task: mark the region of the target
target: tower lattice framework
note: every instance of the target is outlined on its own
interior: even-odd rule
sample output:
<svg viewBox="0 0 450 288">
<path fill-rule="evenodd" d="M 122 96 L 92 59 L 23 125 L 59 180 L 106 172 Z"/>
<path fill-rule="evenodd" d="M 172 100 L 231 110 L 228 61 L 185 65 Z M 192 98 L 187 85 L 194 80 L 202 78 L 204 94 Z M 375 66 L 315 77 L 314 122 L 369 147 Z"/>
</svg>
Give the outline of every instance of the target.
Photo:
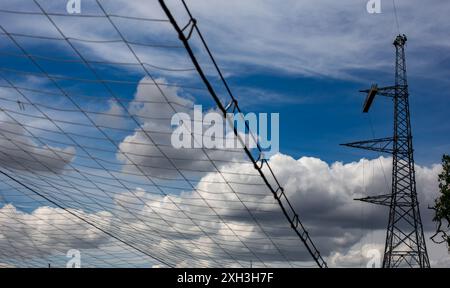
<svg viewBox="0 0 450 288">
<path fill-rule="evenodd" d="M 382 205 L 389 207 L 389 216 L 383 261 L 383 268 L 411 267 L 424 268 L 430 267 L 417 196 L 415 174 L 412 137 L 410 117 L 408 83 L 407 79 L 406 66 L 405 46 L 407 39 L 405 35 L 398 35 L 393 43 L 396 51 L 395 86 L 381 88 L 374 84 L 371 89 L 360 91 L 368 94 L 364 105 L 363 112 L 368 113 L 375 96 L 384 96 L 392 99 L 394 104 L 394 137 L 342 144 L 346 146 L 392 154 L 393 163 L 392 170 L 392 190 L 391 194 L 362 198 L 357 200 Z"/>
</svg>

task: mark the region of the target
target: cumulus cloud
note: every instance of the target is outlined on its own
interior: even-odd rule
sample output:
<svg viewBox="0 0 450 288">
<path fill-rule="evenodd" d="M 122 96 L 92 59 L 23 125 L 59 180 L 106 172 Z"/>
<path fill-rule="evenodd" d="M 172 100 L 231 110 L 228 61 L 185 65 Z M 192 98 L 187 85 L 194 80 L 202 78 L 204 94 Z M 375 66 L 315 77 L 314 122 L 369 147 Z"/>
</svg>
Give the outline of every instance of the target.
<svg viewBox="0 0 450 288">
<path fill-rule="evenodd" d="M 211 265 L 211 259 L 225 259 L 231 261 L 231 255 L 244 262 L 261 260 L 272 263 L 282 263 L 286 258 L 297 263 L 311 259 L 292 232 L 269 191 L 264 186 L 251 165 L 238 163 L 220 166 L 226 176 L 210 172 L 216 170 L 199 150 L 176 150 L 170 146 L 170 117 L 174 114 L 168 102 L 182 103 L 176 108 L 189 113 L 193 102 L 182 95 L 176 88 L 163 85 L 164 98 L 154 85 L 139 85 L 133 103 L 127 108 L 138 117 L 142 127 L 123 139 L 116 157 L 123 165 L 123 172 L 144 173 L 156 177 L 179 177 L 172 165 L 180 169 L 204 171 L 196 176 L 196 192 L 185 186 L 183 192 L 164 196 L 150 195 L 150 191 L 140 190 L 132 195 L 121 194 L 116 197 L 116 205 L 138 209 L 138 214 L 152 220 L 149 227 L 122 209 L 113 216 L 126 221 L 127 227 L 121 226 L 127 233 L 136 228 L 142 235 L 161 239 L 146 247 L 172 259 L 178 255 L 190 255 L 201 260 L 195 262 L 183 261 L 175 262 L 178 266 L 193 265 Z M 388 13 L 372 17 L 365 12 L 365 4 L 352 1 L 286 1 L 282 3 L 259 1 L 193 1 L 189 3 L 201 23 L 208 41 L 222 63 L 237 64 L 229 73 L 241 72 L 241 66 L 261 67 L 261 71 L 273 70 L 310 76 L 323 76 L 343 78 L 356 77 L 369 63 L 372 70 L 391 69 L 391 52 L 386 48 L 392 40 L 385 32 L 393 22 Z M 389 193 L 390 158 L 381 158 L 344 164 L 339 162 L 330 164 L 316 158 L 304 157 L 297 160 L 279 153 L 269 161 L 290 199 L 320 250 L 337 266 L 354 266 L 363 257 L 357 253 L 356 246 L 368 231 L 384 229 L 387 219 L 387 209 L 353 201 L 355 197 Z M 431 71 L 443 59 L 436 53 L 421 53 L 430 48 L 441 49 L 449 46 L 447 34 L 449 28 L 445 9 L 437 9 L 423 1 L 414 0 L 400 6 L 400 14 L 416 15 L 416 11 L 421 11 L 415 20 L 405 24 L 405 32 L 417 43 L 408 48 L 413 52 L 435 58 L 413 60 L 412 65 L 423 66 Z M 52 245 L 59 249 L 66 249 L 65 244 L 95 247 L 107 240 L 88 229 L 87 242 L 52 233 L 53 229 L 36 221 L 34 217 L 43 218 L 54 226 L 65 221 L 59 217 L 65 212 L 43 206 L 30 214 L 17 211 L 11 204 L 1 208 L 4 213 L 13 213 L 20 223 L 6 222 L 7 227 L 20 227 L 21 233 L 13 230 L 1 231 L 8 239 L 22 239 L 25 234 L 43 248 L 43 254 L 50 254 Z M 74 157 L 75 149 L 41 146 L 29 140 L 21 127 L 5 125 L 2 129 L 10 131 L 8 138 L 16 137 L 13 144 L 6 137 L 0 138 L 0 145 L 10 152 L 1 154 L 0 161 L 9 168 L 21 169 L 14 159 L 34 170 L 60 172 Z M 57 20 L 69 37 L 103 40 L 118 38 L 110 26 L 91 18 L 82 23 L 80 19 L 67 17 Z M 425 207 L 434 199 L 437 189 L 436 177 L 439 165 L 428 167 L 417 166 L 417 184 L 425 228 L 432 231 L 431 214 Z M 120 23 L 129 40 L 150 42 L 156 39 L 166 43 L 179 43 L 173 30 L 167 23 L 151 26 Z M 2 17 L 1 25 L 11 32 L 61 37 L 44 17 L 28 17 L 26 22 L 12 15 Z M 160 18 L 165 18 L 156 1 L 109 1 L 105 4 L 111 13 Z M 136 62 L 124 45 L 77 43 L 90 60 L 114 60 L 120 62 Z M 181 50 L 152 50 L 136 48 L 142 60 L 166 68 L 176 63 L 178 68 L 192 66 Z M 4 9 L 22 7 L 24 11 L 38 11 L 26 1 L 2 1 Z M 46 7 L 59 13 L 64 7 L 47 1 Z M 145 204 L 129 201 L 135 194 L 146 200 Z M 116 104 L 111 104 L 109 113 L 123 113 Z M 19 249 L 31 244 L 27 239 L 16 243 Z M 112 222 L 110 214 L 98 214 L 96 217 Z M 218 154 L 211 153 L 211 158 L 230 158 L 222 152 Z M 156 215 L 165 215 L 172 223 L 171 227 Z M 96 119 L 100 123 L 115 124 L 109 119 Z M 282 246 L 283 257 L 272 242 Z M 440 0 L 438 5 L 448 6 L 448 1 Z M 88 228 L 75 221 L 81 231 Z M 174 5 L 177 16 L 182 11 Z M 386 181 L 380 163 L 388 176 Z M 63 51 L 69 47 L 56 46 Z M 254 223 L 256 219 L 264 230 Z M 210 12 L 221 10 L 220 15 Z M 378 167 L 370 172 L 369 166 Z M 250 210 L 255 218 L 249 217 Z M 369 250 L 373 246 L 363 246 Z"/>
<path fill-rule="evenodd" d="M 234 150 L 234 151 L 194 148 L 174 148 L 171 139 L 174 129 L 171 125 L 172 116 L 178 113 L 184 113 L 190 116 L 192 122 L 183 124 L 190 133 L 201 134 L 191 128 L 194 122 L 193 112 L 194 102 L 186 95 L 180 95 L 181 91 L 176 87 L 166 86 L 144 85 L 150 81 L 148 78 L 143 78 L 137 88 L 134 99 L 129 106 L 129 112 L 137 117 L 141 123 L 141 127 L 135 129 L 134 133 L 128 136 L 120 143 L 117 157 L 124 165 L 123 170 L 139 174 L 146 174 L 157 177 L 181 177 L 177 170 L 181 170 L 196 177 L 217 169 L 216 167 L 222 165 L 220 161 L 229 161 L 239 159 L 243 157 L 242 151 Z M 168 83 L 163 79 L 158 79 L 157 83 Z M 189 137 L 193 146 L 196 140 L 192 140 L 192 136 Z M 209 160 L 215 160 L 214 164 Z"/>
<path fill-rule="evenodd" d="M 328 259 L 328 264 L 332 267 L 351 267 L 374 268 L 378 268 L 382 265 L 384 249 L 384 243 L 386 235 L 386 231 L 384 230 L 362 231 L 361 236 L 361 240 L 346 251 L 336 252 L 331 253 Z M 425 236 L 430 263 L 431 267 L 435 268 L 440 267 L 448 267 L 450 260 L 448 248 L 446 245 L 442 245 L 436 244 L 429 239 L 434 233 L 425 231 Z M 424 222 L 429 221 L 425 217 Z"/>
<path fill-rule="evenodd" d="M 250 185 L 226 185 L 219 173 L 209 173 L 200 180 L 195 191 L 185 192 L 179 195 L 159 196 L 151 196 L 141 210 L 142 215 L 152 215 L 162 213 L 176 220 L 176 224 L 164 232 L 165 238 L 173 241 L 162 240 L 163 244 L 173 250 L 192 255 L 201 262 L 192 261 L 188 265 L 214 264 L 206 258 L 231 260 L 230 254 L 242 261 L 257 260 L 255 254 L 261 260 L 268 263 L 286 265 L 286 258 L 293 262 L 309 262 L 311 258 L 302 247 L 299 239 L 294 236 L 273 197 L 257 177 L 247 176 L 255 169 L 249 164 L 232 164 L 229 169 L 241 172 L 228 176 L 227 180 L 232 183 L 245 183 Z M 271 158 L 270 163 L 280 181 L 284 186 L 288 196 L 323 255 L 328 258 L 332 266 L 356 266 L 373 258 L 374 250 L 380 250 L 384 240 L 372 242 L 363 239 L 372 231 L 383 231 L 387 221 L 387 210 L 383 207 L 357 202 L 352 199 L 364 195 L 375 195 L 385 190 L 391 183 L 385 183 L 381 163 L 387 171 L 391 163 L 391 158 L 381 158 L 344 164 L 337 162 L 330 165 L 317 158 L 305 157 L 296 160 L 288 156 L 279 154 Z M 431 216 L 425 205 L 437 194 L 437 177 L 440 168 L 436 165 L 431 167 L 417 166 L 418 190 L 422 210 L 424 226 L 427 231 L 432 231 Z M 235 243 L 225 249 L 218 249 L 217 243 Z M 254 218 L 250 217 L 241 200 L 252 213 Z M 194 243 L 201 243 L 202 250 L 195 247 Z M 180 237 L 178 231 L 184 231 L 184 237 Z M 163 220 L 155 221 L 163 226 Z M 125 201 L 119 196 L 116 201 Z M 146 194 L 142 189 L 141 196 Z"/>
<path fill-rule="evenodd" d="M 357 243 L 344 254 L 338 252 L 332 253 L 328 259 L 328 263 L 330 267 L 339 267 L 341 268 L 350 267 L 380 268 L 382 264 L 384 250 L 384 246 L 381 244 L 361 244 L 360 247 Z"/>
<path fill-rule="evenodd" d="M 118 102 L 111 99 L 108 102 L 108 109 L 100 114 L 97 115 L 95 119 L 95 123 L 100 126 L 116 128 L 120 129 L 121 128 L 125 128 L 126 124 L 125 116 L 126 118 L 125 112 L 123 108 Z"/>
<path fill-rule="evenodd" d="M 247 265 L 252 260 L 255 266 L 262 266 L 261 261 L 271 266 L 287 266 L 286 259 L 295 265 L 314 265 L 302 243 L 292 231 L 273 197 L 249 164 L 233 163 L 223 167 L 223 171 L 240 172 L 225 174 L 228 185 L 219 173 L 208 173 L 199 179 L 194 191 L 187 189 L 181 193 L 172 193 L 165 196 L 141 188 L 133 192 L 116 194 L 111 211 L 88 214 L 78 210 L 73 211 L 86 219 L 101 223 L 105 230 L 112 231 L 123 240 L 163 258 L 170 263 L 179 267 L 194 266 L 232 266 Z M 381 162 L 387 171 L 392 160 L 387 157 L 343 164 L 339 162 L 328 164 L 318 158 L 304 157 L 296 159 L 286 155 L 278 154 L 270 158 L 270 164 L 285 189 L 287 195 L 323 256 L 327 258 L 330 265 L 339 267 L 364 266 L 376 256 L 374 251 L 382 249 L 384 233 L 388 211 L 382 207 L 357 202 L 352 199 L 363 195 L 375 195 L 386 189 L 383 172 L 379 167 Z M 110 242 L 109 236 L 105 235 L 59 209 L 46 207 L 39 208 L 30 213 L 21 212 L 11 205 L 6 205 L 0 210 L 2 227 L 0 245 L 13 260 L 17 249 L 24 254 L 48 256 L 55 251 L 71 248 L 95 249 Z M 418 191 L 423 215 L 423 220 L 426 231 L 432 231 L 431 216 L 425 207 L 437 193 L 437 176 L 440 171 L 438 164 L 430 167 L 417 166 Z M 376 238 L 370 237 L 372 231 L 381 231 Z M 435 257 L 439 263 L 445 259 Z M 14 247 L 7 243 L 14 240 Z"/>
<path fill-rule="evenodd" d="M 5 116 L 1 114 L 0 119 L 2 123 L 2 128 L 0 134 L 0 145 L 3 151 L 0 155 L 0 165 L 4 167 L 21 170 L 31 171 L 40 171 L 54 173 L 61 173 L 66 165 L 74 159 L 76 150 L 72 147 L 59 148 L 47 145 L 43 146 L 38 144 L 24 128 L 24 127 L 12 121 Z"/>
<path fill-rule="evenodd" d="M 40 207 L 29 214 L 19 210 L 11 204 L 6 204 L 0 210 L 0 225 L 2 228 L 0 232 L 0 246 L 2 250 L 1 261 L 17 259 L 47 258 L 56 253 L 64 255 L 70 249 L 94 249 L 111 240 L 108 236 L 67 212 L 59 208 L 45 207 Z M 112 219 L 111 214 L 107 212 L 100 212 L 93 214 L 89 214 L 79 210 L 70 210 L 74 213 L 84 219 L 95 222 L 105 230 L 109 229 Z"/>
</svg>

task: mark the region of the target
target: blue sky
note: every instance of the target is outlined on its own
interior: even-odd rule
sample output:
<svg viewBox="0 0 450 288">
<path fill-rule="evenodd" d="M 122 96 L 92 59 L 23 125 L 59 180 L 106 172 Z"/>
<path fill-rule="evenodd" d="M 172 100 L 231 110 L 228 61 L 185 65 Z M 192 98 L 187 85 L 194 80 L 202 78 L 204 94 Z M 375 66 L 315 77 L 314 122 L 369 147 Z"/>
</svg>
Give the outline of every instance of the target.
<svg viewBox="0 0 450 288">
<path fill-rule="evenodd" d="M 386 185 L 379 170 L 364 176 L 365 165 L 388 167 L 390 160 L 377 154 L 340 147 L 340 143 L 392 136 L 393 117 L 391 100 L 378 97 L 369 115 L 361 113 L 364 95 L 358 92 L 374 83 L 384 86 L 392 85 L 394 80 L 394 49 L 392 42 L 398 33 L 408 34 L 407 56 L 412 124 L 420 192 L 424 205 L 431 203 L 437 190 L 436 178 L 442 153 L 450 153 L 449 95 L 450 87 L 450 23 L 448 19 L 450 4 L 447 0 L 418 1 L 396 0 L 400 27 L 396 26 L 392 1 L 382 0 L 382 14 L 368 15 L 364 0 L 330 1 L 280 1 L 259 0 L 249 1 L 189 0 L 188 4 L 244 112 L 280 113 L 280 154 L 271 161 L 291 198 L 333 265 L 353 266 L 364 257 L 358 247 L 378 247 L 382 241 L 386 217 L 384 211 L 356 205 L 351 199 L 363 192 L 379 193 Z M 161 147 L 168 139 L 155 134 L 167 132 L 170 123 L 145 117 L 170 117 L 167 103 L 147 105 L 144 100 L 159 101 L 163 100 L 139 66 L 94 64 L 100 78 L 121 81 L 107 84 L 122 101 L 123 106 L 117 105 L 104 85 L 87 81 L 74 81 L 60 77 L 95 78 L 82 63 L 50 61 L 44 57 L 76 60 L 77 56 L 64 41 L 29 39 L 17 34 L 62 37 L 43 15 L 17 15 L 1 12 L 0 25 L 15 37 L 28 52 L 41 57 L 38 61 L 76 101 L 74 105 L 67 96 L 57 95 L 58 89 L 48 80 L 35 74 L 41 72 L 25 57 L 16 57 L 22 52 L 4 35 L 0 35 L 0 74 L 18 86 L 48 91 L 42 94 L 27 90 L 26 95 L 56 121 L 62 130 L 72 132 L 71 139 L 45 129 L 56 130 L 35 106 L 27 104 L 23 112 L 15 101 L 28 102 L 5 88 L 1 90 L 1 106 L 47 143 L 27 142 L 26 132 L 13 123 L 3 129 L 17 133 L 20 153 L 0 134 L 0 145 L 13 152 L 0 155 L 1 167 L 14 170 L 28 159 L 26 153 L 39 154 L 37 159 L 57 171 L 51 180 L 55 187 L 48 188 L 44 179 L 23 178 L 89 219 L 101 220 L 107 229 L 117 229 L 129 238 L 129 229 L 144 229 L 140 235 L 157 238 L 137 222 L 128 223 L 128 218 L 117 204 L 130 205 L 142 217 L 153 217 L 159 211 L 173 211 L 172 196 L 175 202 L 197 204 L 192 189 L 207 189 L 202 180 L 218 181 L 217 173 L 189 173 L 195 181 L 195 188 L 175 177 L 155 149 L 129 144 L 134 141 L 148 143 L 136 123 L 149 130 Z M 153 65 L 150 70 L 170 100 L 188 105 L 203 104 L 205 109 L 216 107 L 194 71 L 168 72 L 154 67 L 192 69 L 192 65 L 170 23 L 114 19 L 128 40 L 135 43 L 165 44 L 178 47 L 159 48 L 134 45 L 141 61 Z M 91 61 L 136 62 L 124 44 L 109 40 L 119 37 L 105 19 L 52 16 L 78 49 Z M 29 220 L 47 213 L 45 201 L 28 202 L 28 195 L 9 196 L 2 206 L 2 215 L 14 211 L 23 222 L 30 235 L 36 233 L 33 223 L 26 225 Z M 165 18 L 157 1 L 116 1 L 102 1 L 109 14 L 131 15 L 139 17 Z M 91 231 L 94 236 L 84 241 L 60 238 L 61 249 L 94 246 L 92 256 L 117 245 L 105 246 L 108 240 Z M 241 215 L 231 209 L 224 212 L 228 229 L 214 231 L 220 235 L 230 230 L 228 224 L 247 228 L 243 237 L 261 237 L 261 232 L 247 221 L 239 221 Z M 162 231 L 172 242 L 152 242 L 148 249 L 166 247 L 181 253 L 199 253 L 167 231 Z M 196 38 L 191 43 L 211 81 L 217 85 L 217 77 Z M 2 1 L 1 9 L 40 12 L 31 1 Z M 170 151 L 175 157 L 190 157 L 183 167 L 199 169 L 205 167 L 200 154 Z M 65 13 L 65 5 L 49 0 L 38 1 L 48 12 Z M 178 0 L 167 1 L 180 24 L 185 22 L 186 16 Z M 82 14 L 101 14 L 94 1 L 82 1 Z M 259 198 L 249 198 L 253 209 L 264 208 L 266 197 L 273 201 L 271 194 L 264 194 Z M 275 236 L 286 236 L 279 215 L 271 222 Z M 47 171 L 38 163 L 25 167 L 41 177 Z M 433 247 L 433 262 L 442 264 L 442 248 Z M 152 159 L 121 155 L 122 151 L 156 156 Z M 246 165 L 231 166 L 233 171 L 253 172 Z M 155 196 L 158 185 L 165 186 L 164 190 L 170 197 Z M 425 213 L 427 234 L 432 230 L 429 211 Z M 244 174 L 233 179 L 256 185 Z M 292 255 L 301 262 L 307 258 L 295 249 Z M 210 200 L 219 207 L 230 198 Z M 101 127 L 109 139 L 96 139 L 103 136 L 95 126 Z M 74 221 L 74 231 L 85 229 L 79 222 Z M 222 99 L 226 99 L 223 88 L 215 85 Z M 65 166 L 48 156 L 54 155 L 64 160 Z M 128 224 L 116 228 L 114 219 Z M 143 178 L 140 169 L 154 176 Z M 218 259 L 227 256 L 208 251 Z M 106 40 L 110 43 L 94 43 L 89 40 Z M 10 117 L 3 114 L 0 119 L 4 123 Z M 127 113 L 134 115 L 138 123 L 127 117 Z M 205 241 L 199 234 L 190 237 Z M 80 168 L 78 174 L 67 168 Z M 214 192 L 222 189 L 211 185 Z M 87 111 L 88 118 L 79 109 Z M 0 84 L 8 86 L 4 79 Z M 279 258 L 267 258 L 276 262 Z"/>
<path fill-rule="evenodd" d="M 325 79 L 272 75 L 254 75 L 241 79 L 230 78 L 235 87 L 242 85 L 263 89 L 269 94 L 274 94 L 268 101 L 250 104 L 244 106 L 246 110 L 262 112 L 267 111 L 280 113 L 281 152 L 297 157 L 308 156 L 320 157 L 328 162 L 341 161 L 353 161 L 364 156 L 371 157 L 378 154 L 371 154 L 367 152 L 350 151 L 337 145 L 348 142 L 373 139 L 372 124 L 375 134 L 375 138 L 382 138 L 392 135 L 393 123 L 392 101 L 383 97 L 377 98 L 376 103 L 368 116 L 362 113 L 362 105 L 365 95 L 358 90 L 370 88 L 371 83 L 382 83 L 387 86 L 393 83 L 393 72 L 377 82 L 368 80 L 367 86 L 360 82 L 332 79 Z M 429 164 L 438 162 L 443 154 L 448 150 L 450 133 L 447 121 L 449 104 L 443 92 L 449 86 L 438 80 L 416 78 L 410 80 L 411 89 L 411 113 L 416 153 L 416 161 L 421 164 Z M 285 100 L 277 101 L 277 97 L 285 97 Z M 392 49 L 388 45 L 387 50 Z"/>
<path fill-rule="evenodd" d="M 317 4 L 307 2 L 274 6 L 269 2 L 263 1 L 258 15 L 258 10 L 251 12 L 252 3 L 239 4 L 232 1 L 227 4 L 218 2 L 211 4 L 222 8 L 222 16 L 210 14 L 209 6 L 200 1 L 192 1 L 191 5 L 199 20 L 200 26 L 223 68 L 233 89 L 246 112 L 279 112 L 281 117 L 281 150 L 295 157 L 304 156 L 317 156 L 329 162 L 340 161 L 353 161 L 366 154 L 347 150 L 337 145 L 342 142 L 372 138 L 369 117 L 373 123 L 376 137 L 383 137 L 392 134 L 392 106 L 387 99 L 378 99 L 370 116 L 363 115 L 360 110 L 364 96 L 357 91 L 372 84 L 389 85 L 393 83 L 394 63 L 394 50 L 391 42 L 397 33 L 391 1 L 382 1 L 382 14 L 369 15 L 365 9 L 365 1 L 348 1 L 338 4 L 327 1 Z M 445 11 L 446 2 L 442 1 L 426 4 L 419 2 L 408 5 L 399 0 L 398 7 L 401 32 L 408 35 L 407 62 L 410 85 L 412 122 L 417 162 L 423 164 L 436 163 L 449 148 L 450 126 L 447 121 L 449 81 L 448 31 L 439 13 L 433 17 L 436 21 L 421 22 L 435 12 L 436 7 L 443 7 L 438 11 Z M 62 71 L 67 75 L 77 76 L 77 71 L 85 73 L 83 66 L 71 63 L 66 65 L 45 63 L 55 75 Z M 205 94 L 192 93 L 198 104 L 213 105 Z M 106 77 L 121 72 L 105 69 L 100 72 Z M 134 87 L 130 85 L 124 92 L 132 98 Z M 130 39 L 142 42 L 146 41 L 130 33 Z M 129 74 L 128 78 L 138 81 L 140 74 Z M 290 14 L 285 14 L 291 4 L 295 7 Z M 114 45 L 105 49 L 109 53 L 116 49 Z M 83 91 L 97 92 L 94 86 Z M 170 38 L 167 43 L 176 44 L 176 39 Z M 55 6 L 54 11 L 59 11 L 62 7 Z M 22 64 L 14 60 L 13 66 Z M 182 20 L 184 15 L 175 13 Z M 114 7 L 121 12 L 119 4 Z M 201 83 L 196 81 L 196 85 L 201 88 Z M 74 53 L 58 55 L 64 57 Z M 183 65 L 188 60 L 183 57 Z M 315 26 L 317 19 L 322 20 Z M 76 31 L 75 35 L 84 35 Z M 192 80 L 186 79 L 183 84 Z"/>
<path fill-rule="evenodd" d="M 368 154 L 350 151 L 338 146 L 339 143 L 373 138 L 370 126 L 370 120 L 374 127 L 375 136 L 381 138 L 392 134 L 393 116 L 391 103 L 386 99 L 377 99 L 370 116 L 360 113 L 364 97 L 358 90 L 368 88 L 373 83 L 389 86 L 394 83 L 394 49 L 392 42 L 398 32 L 407 34 L 409 38 L 406 50 L 411 99 L 411 113 L 417 163 L 428 164 L 439 162 L 442 154 L 449 150 L 450 134 L 448 119 L 450 104 L 448 100 L 449 79 L 448 24 L 443 15 L 449 9 L 446 1 L 416 2 L 397 1 L 400 29 L 396 28 L 392 1 L 382 1 L 382 14 L 368 14 L 365 9 L 366 1 L 341 1 L 337 4 L 330 1 L 308 1 L 282 4 L 275 6 L 264 0 L 256 11 L 251 11 L 252 3 L 241 5 L 235 2 L 215 4 L 222 9 L 223 16 L 214 15 L 199 1 L 192 1 L 191 7 L 201 22 L 208 22 L 202 28 L 214 51 L 218 54 L 226 73 L 230 74 L 229 80 L 246 110 L 279 112 L 281 119 L 281 151 L 294 156 L 316 156 L 329 162 L 340 161 L 352 161 Z M 228 44 L 226 39 L 237 45 Z"/>
</svg>

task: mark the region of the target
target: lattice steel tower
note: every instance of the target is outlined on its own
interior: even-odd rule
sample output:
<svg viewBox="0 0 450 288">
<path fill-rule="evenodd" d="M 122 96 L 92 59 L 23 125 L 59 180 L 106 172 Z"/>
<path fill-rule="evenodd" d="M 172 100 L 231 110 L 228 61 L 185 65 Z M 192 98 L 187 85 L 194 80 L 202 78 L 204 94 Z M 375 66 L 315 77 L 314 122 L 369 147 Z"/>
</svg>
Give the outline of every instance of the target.
<svg viewBox="0 0 450 288">
<path fill-rule="evenodd" d="M 364 149 L 392 154 L 393 161 L 392 178 L 392 190 L 391 194 L 368 197 L 356 200 L 387 206 L 390 208 L 383 262 L 383 268 L 410 267 L 426 268 L 430 266 L 423 230 L 417 197 L 410 116 L 409 105 L 409 97 L 406 68 L 405 47 L 407 39 L 405 35 L 398 35 L 394 42 L 396 53 L 395 86 L 380 88 L 374 84 L 371 89 L 360 91 L 368 94 L 364 104 L 363 113 L 368 112 L 376 95 L 392 98 L 394 103 L 394 134 L 392 138 L 386 138 L 343 144 L 345 146 Z"/>
</svg>

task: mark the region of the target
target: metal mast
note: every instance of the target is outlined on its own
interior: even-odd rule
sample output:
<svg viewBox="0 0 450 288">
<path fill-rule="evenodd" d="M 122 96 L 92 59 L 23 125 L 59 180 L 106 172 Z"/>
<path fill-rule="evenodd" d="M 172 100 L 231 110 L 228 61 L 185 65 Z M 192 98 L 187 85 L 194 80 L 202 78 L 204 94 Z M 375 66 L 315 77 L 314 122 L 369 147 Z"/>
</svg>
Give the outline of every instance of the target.
<svg viewBox="0 0 450 288">
<path fill-rule="evenodd" d="M 341 145 L 392 154 L 393 161 L 392 178 L 392 190 L 391 194 L 368 197 L 356 200 L 390 207 L 383 263 L 383 268 L 413 267 L 428 268 L 430 265 L 423 230 L 417 197 L 415 175 L 411 126 L 410 122 L 409 97 L 406 68 L 405 46 L 407 39 L 404 34 L 396 37 L 394 44 L 396 52 L 395 86 L 380 88 L 374 84 L 371 89 L 360 91 L 368 94 L 364 104 L 363 113 L 368 112 L 376 95 L 392 98 L 394 103 L 394 134 L 392 138 L 386 138 L 350 143 Z"/>
</svg>

